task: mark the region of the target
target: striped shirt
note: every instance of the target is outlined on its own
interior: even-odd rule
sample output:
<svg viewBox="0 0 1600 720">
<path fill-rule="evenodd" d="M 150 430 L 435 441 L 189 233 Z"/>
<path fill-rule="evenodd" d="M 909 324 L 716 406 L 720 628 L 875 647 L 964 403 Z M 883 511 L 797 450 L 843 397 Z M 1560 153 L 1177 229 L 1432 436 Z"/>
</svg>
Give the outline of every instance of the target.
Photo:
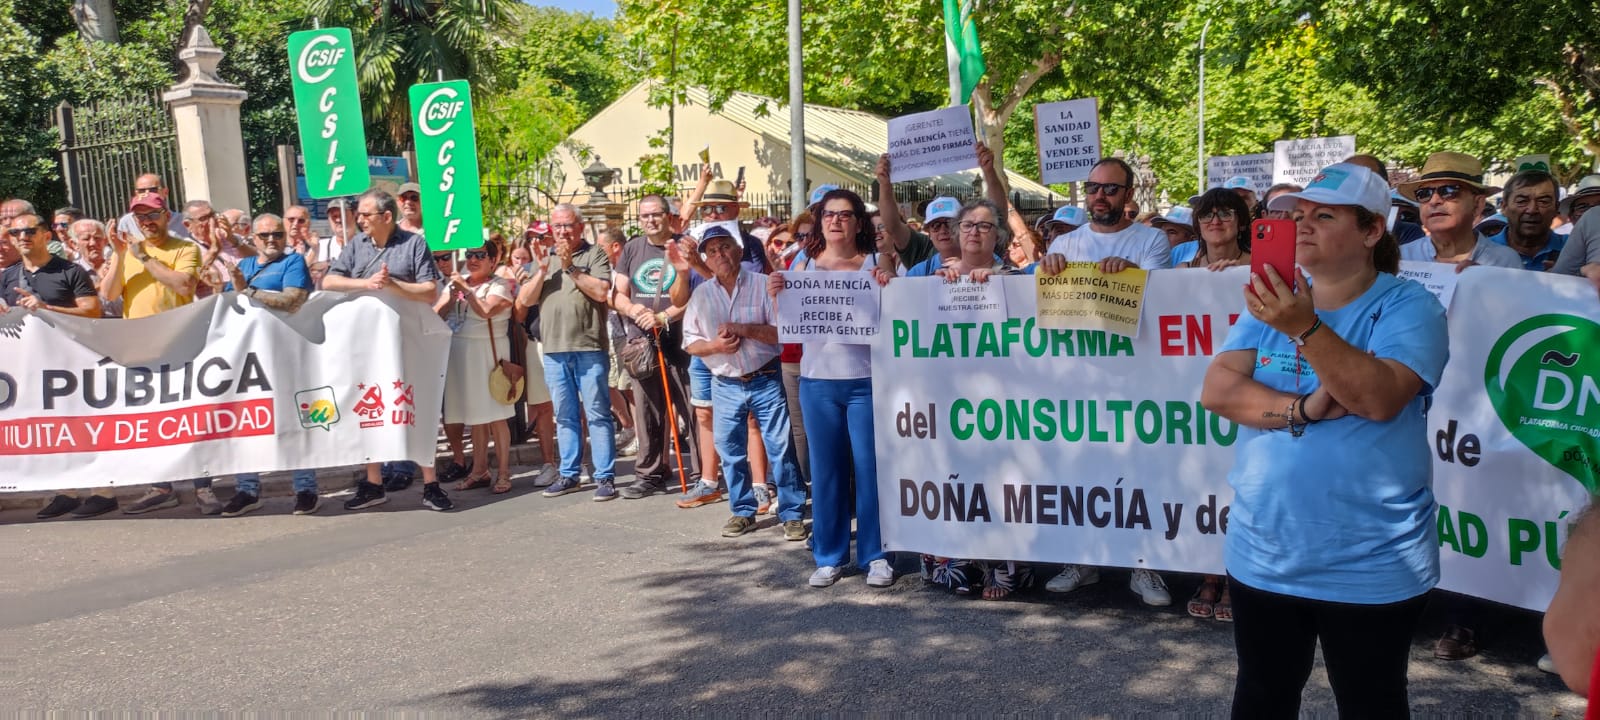
<svg viewBox="0 0 1600 720">
<path fill-rule="evenodd" d="M 715 338 L 721 325 L 725 323 L 774 325 L 775 314 L 767 294 L 768 276 L 741 268 L 731 295 L 716 279 L 709 279 L 694 290 L 685 312 L 683 327 L 683 342 L 685 346 L 697 341 L 709 341 Z M 745 337 L 741 339 L 736 352 L 702 356 L 703 361 L 714 375 L 725 377 L 738 377 L 755 372 L 777 358 L 781 350 L 779 346 Z"/>
</svg>

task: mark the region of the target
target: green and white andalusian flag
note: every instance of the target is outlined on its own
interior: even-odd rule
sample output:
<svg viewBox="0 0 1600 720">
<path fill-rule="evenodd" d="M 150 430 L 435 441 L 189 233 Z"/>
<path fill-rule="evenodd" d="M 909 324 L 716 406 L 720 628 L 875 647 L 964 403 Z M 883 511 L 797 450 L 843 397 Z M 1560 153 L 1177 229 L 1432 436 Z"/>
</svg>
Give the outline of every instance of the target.
<svg viewBox="0 0 1600 720">
<path fill-rule="evenodd" d="M 951 105 L 967 104 L 974 89 L 986 70 L 975 22 L 972 15 L 975 0 L 943 0 L 946 29 L 946 39 Z"/>
</svg>

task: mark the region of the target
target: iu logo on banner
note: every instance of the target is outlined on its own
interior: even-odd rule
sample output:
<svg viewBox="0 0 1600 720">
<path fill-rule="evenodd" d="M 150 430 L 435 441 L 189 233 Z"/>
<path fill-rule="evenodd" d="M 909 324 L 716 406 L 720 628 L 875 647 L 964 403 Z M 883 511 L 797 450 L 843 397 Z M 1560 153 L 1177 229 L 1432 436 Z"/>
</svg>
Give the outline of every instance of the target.
<svg viewBox="0 0 1600 720">
<path fill-rule="evenodd" d="M 323 198 L 353 195 L 366 191 L 370 185 L 362 114 L 358 90 L 353 47 L 349 30 L 344 27 L 293 32 L 288 39 L 288 51 L 302 153 L 304 157 L 307 191 L 310 197 Z"/>
<path fill-rule="evenodd" d="M 433 251 L 478 248 L 488 239 L 483 224 L 478 165 L 469 84 L 464 80 L 414 85 L 409 90 L 421 193 L 420 201 L 427 244 Z"/>
</svg>

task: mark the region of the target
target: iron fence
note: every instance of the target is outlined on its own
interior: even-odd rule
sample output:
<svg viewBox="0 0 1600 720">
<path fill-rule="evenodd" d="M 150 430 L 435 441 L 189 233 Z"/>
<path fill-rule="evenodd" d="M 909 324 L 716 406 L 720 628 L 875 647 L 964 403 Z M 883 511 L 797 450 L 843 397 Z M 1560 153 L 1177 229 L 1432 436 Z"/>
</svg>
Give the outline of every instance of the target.
<svg viewBox="0 0 1600 720">
<path fill-rule="evenodd" d="M 136 176 L 155 172 L 168 185 L 173 199 L 184 197 L 174 122 L 165 104 L 157 94 L 148 95 L 103 100 L 78 106 L 63 102 L 56 108 L 55 123 L 62 137 L 61 160 L 69 204 L 84 210 L 90 217 L 103 218 L 116 217 L 124 213 Z"/>
</svg>

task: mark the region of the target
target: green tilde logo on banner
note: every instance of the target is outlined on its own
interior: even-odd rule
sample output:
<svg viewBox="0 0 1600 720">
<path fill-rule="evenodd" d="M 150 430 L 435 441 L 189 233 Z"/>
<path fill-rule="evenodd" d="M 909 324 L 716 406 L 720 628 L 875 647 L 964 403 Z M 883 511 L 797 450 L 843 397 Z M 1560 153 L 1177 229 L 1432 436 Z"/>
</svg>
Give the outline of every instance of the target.
<svg viewBox="0 0 1600 720">
<path fill-rule="evenodd" d="M 1500 419 L 1516 438 L 1542 459 L 1581 482 L 1592 493 L 1600 493 L 1600 383 L 1600 325 L 1584 318 L 1561 314 L 1546 314 L 1523 320 L 1502 335 L 1491 350 L 1485 369 L 1486 392 Z"/>
<path fill-rule="evenodd" d="M 429 247 L 434 250 L 470 249 L 479 247 L 487 240 L 483 224 L 479 177 L 469 84 L 464 80 L 414 85 L 409 91 L 416 148 L 424 230 Z"/>
<path fill-rule="evenodd" d="M 349 31 L 346 27 L 296 32 L 288 38 L 288 52 L 302 154 L 304 158 L 307 193 L 314 199 L 358 194 L 368 189 L 370 180 L 353 48 Z"/>
</svg>

